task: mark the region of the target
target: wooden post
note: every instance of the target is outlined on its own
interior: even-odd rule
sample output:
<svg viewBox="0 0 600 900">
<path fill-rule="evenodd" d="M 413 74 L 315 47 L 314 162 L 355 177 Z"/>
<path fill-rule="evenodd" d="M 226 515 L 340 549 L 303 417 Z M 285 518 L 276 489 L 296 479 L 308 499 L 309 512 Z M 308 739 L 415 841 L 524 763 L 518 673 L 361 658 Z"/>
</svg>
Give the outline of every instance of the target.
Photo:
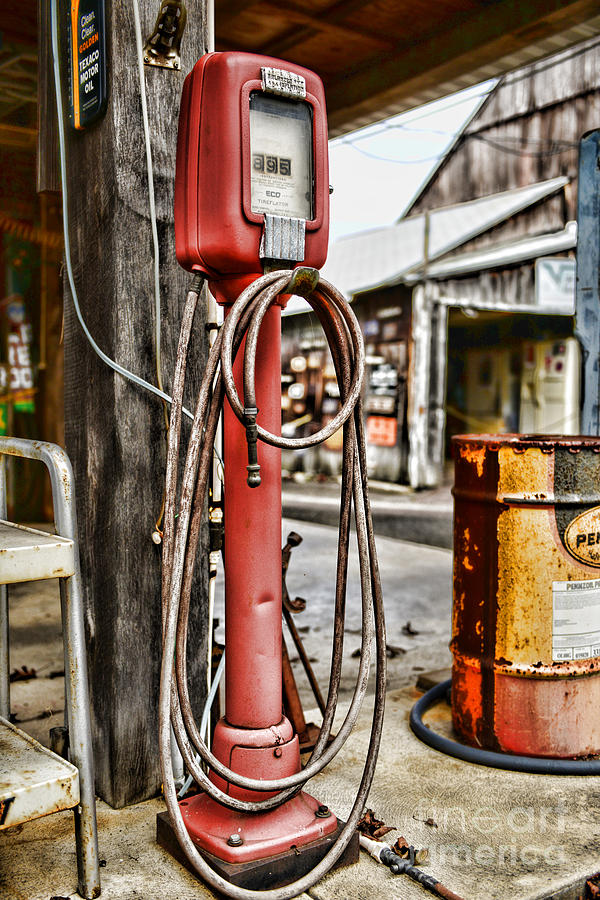
<svg viewBox="0 0 600 900">
<path fill-rule="evenodd" d="M 67 285 L 65 300 L 65 397 L 66 443 L 76 474 L 80 549 L 86 597 L 92 715 L 97 789 L 101 797 L 117 808 L 157 794 L 160 784 L 157 738 L 158 681 L 161 651 L 160 549 L 150 538 L 161 510 L 165 459 L 165 423 L 161 402 L 108 368 L 90 348 L 77 321 Z M 156 383 L 154 337 L 153 256 L 133 9 L 130 1 L 107 2 L 108 108 L 104 117 L 81 134 L 68 129 L 68 186 L 74 275 L 84 316 L 95 340 L 110 357 L 150 382 Z M 203 0 L 188 0 L 187 26 L 182 43 L 181 70 L 145 67 L 161 259 L 163 373 L 166 391 L 170 392 L 181 313 L 190 278 L 176 263 L 173 227 L 173 189 L 179 101 L 184 77 L 205 50 Z M 206 568 L 201 567 L 191 619 L 188 651 L 191 691 L 199 711 L 206 693 Z M 206 356 L 203 304 L 199 304 L 195 344 L 190 351 L 186 405 L 192 406 Z M 152 33 L 160 4 L 157 0 L 139 0 L 143 40 Z M 65 47 L 68 9 L 65 3 L 60 24 Z M 205 532 L 200 552 L 207 548 Z"/>
</svg>

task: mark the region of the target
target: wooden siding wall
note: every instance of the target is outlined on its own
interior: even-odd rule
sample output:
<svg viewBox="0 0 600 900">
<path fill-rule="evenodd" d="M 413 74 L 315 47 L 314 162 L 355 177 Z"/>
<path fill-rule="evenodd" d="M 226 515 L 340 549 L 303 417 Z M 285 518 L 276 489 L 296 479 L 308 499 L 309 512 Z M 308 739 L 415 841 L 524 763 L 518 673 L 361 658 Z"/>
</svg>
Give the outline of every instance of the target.
<svg viewBox="0 0 600 900">
<path fill-rule="evenodd" d="M 443 297 L 461 300 L 472 300 L 474 308 L 479 305 L 483 296 L 488 304 L 504 305 L 533 304 L 535 300 L 534 267 L 530 265 L 509 267 L 499 270 L 482 271 L 478 276 L 453 279 L 444 282 L 439 286 Z"/>
<path fill-rule="evenodd" d="M 464 249 L 479 247 L 520 236 L 561 229 L 566 222 L 576 218 L 578 143 L 583 133 L 599 126 L 600 120 L 600 74 L 598 41 L 594 40 L 537 65 L 518 70 L 505 78 L 470 125 L 449 158 L 445 161 L 410 211 L 410 215 L 561 176 L 568 176 L 572 182 L 565 191 L 471 242 Z"/>
</svg>

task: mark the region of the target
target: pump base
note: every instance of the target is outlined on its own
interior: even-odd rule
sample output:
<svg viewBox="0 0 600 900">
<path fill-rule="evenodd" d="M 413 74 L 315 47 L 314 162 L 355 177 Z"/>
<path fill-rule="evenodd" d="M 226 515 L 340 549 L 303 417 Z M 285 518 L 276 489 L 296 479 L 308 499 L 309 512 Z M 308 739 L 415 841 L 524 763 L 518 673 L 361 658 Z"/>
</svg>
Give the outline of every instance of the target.
<svg viewBox="0 0 600 900">
<path fill-rule="evenodd" d="M 198 846 L 200 853 L 216 872 L 232 884 L 252 890 L 262 890 L 282 886 L 298 879 L 314 868 L 334 844 L 345 823 L 338 819 L 335 831 L 315 841 L 263 859 L 257 859 L 237 864 L 224 861 Z M 171 854 L 174 858 L 194 875 L 199 878 L 180 846 L 171 825 L 167 811 L 157 814 L 157 843 Z M 357 830 L 333 869 L 357 863 L 359 858 L 359 836 Z"/>
<path fill-rule="evenodd" d="M 336 817 L 309 794 L 300 792 L 280 806 L 264 812 L 246 813 L 232 810 L 218 803 L 206 794 L 202 793 L 180 802 L 180 808 L 186 828 L 195 845 L 227 862 L 237 864 L 270 857 L 321 839 L 336 830 L 337 822 Z"/>
</svg>

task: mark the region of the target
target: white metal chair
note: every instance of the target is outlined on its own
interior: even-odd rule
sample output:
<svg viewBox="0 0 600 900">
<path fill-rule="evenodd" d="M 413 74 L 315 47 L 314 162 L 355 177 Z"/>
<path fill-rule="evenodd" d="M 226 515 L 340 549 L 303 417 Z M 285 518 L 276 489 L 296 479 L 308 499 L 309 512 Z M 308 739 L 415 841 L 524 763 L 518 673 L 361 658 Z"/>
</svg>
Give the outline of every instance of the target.
<svg viewBox="0 0 600 900">
<path fill-rule="evenodd" d="M 94 782 L 80 566 L 77 540 L 74 483 L 70 462 L 63 448 L 50 443 L 0 437 L 0 830 L 61 810 L 72 808 L 74 812 L 79 892 L 84 898 L 99 897 L 100 888 Z M 65 666 L 65 724 L 68 730 L 69 762 L 51 752 L 10 723 L 8 584 L 57 577 L 60 587 Z M 6 455 L 41 461 L 46 465 L 51 479 L 56 536 L 6 522 Z"/>
</svg>

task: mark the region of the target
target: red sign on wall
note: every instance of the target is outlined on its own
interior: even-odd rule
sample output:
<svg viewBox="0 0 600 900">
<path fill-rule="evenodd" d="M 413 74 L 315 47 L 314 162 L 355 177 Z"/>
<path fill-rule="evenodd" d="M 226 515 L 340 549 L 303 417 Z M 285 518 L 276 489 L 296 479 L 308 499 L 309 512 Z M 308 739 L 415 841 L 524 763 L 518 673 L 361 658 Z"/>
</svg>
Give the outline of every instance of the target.
<svg viewBox="0 0 600 900">
<path fill-rule="evenodd" d="M 397 437 L 397 418 L 378 416 L 369 416 L 367 419 L 367 442 L 372 445 L 379 446 L 395 446 Z"/>
</svg>

